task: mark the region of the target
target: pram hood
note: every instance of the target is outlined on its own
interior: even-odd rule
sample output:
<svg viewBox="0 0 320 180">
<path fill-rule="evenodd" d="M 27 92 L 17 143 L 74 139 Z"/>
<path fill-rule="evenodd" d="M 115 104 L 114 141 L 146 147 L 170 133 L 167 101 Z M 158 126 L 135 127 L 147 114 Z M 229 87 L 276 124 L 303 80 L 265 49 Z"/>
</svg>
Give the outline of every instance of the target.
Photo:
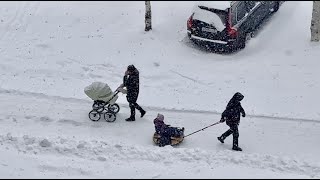
<svg viewBox="0 0 320 180">
<path fill-rule="evenodd" d="M 110 101 L 109 104 L 114 104 L 118 98 L 118 95 L 116 95 L 111 101 L 112 96 L 114 96 L 114 93 L 108 85 L 108 84 L 100 82 L 93 82 L 92 84 L 86 87 L 85 87 L 84 91 L 86 95 L 94 101 L 99 100 L 106 102 Z"/>
</svg>

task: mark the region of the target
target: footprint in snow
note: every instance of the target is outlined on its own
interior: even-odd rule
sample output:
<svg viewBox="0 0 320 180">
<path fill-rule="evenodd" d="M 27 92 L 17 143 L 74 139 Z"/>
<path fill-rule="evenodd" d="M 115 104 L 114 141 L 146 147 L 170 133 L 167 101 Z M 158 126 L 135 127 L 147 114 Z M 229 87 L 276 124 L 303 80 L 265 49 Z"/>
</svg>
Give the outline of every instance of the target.
<svg viewBox="0 0 320 180">
<path fill-rule="evenodd" d="M 106 161 L 106 158 L 99 156 L 97 159 L 100 161 Z"/>
<path fill-rule="evenodd" d="M 82 123 L 72 120 L 65 119 L 61 119 L 58 121 L 59 123 L 70 124 L 74 126 L 81 126 L 82 124 Z"/>
<path fill-rule="evenodd" d="M 53 122 L 54 120 L 46 116 L 42 117 L 40 117 L 40 121 L 45 122 Z"/>
</svg>

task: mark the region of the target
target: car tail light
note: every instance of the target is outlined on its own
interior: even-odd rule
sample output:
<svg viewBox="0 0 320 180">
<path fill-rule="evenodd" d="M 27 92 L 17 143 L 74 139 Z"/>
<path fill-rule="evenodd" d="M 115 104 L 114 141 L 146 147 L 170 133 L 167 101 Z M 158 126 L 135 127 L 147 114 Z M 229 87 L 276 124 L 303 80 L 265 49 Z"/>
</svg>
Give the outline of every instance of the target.
<svg viewBox="0 0 320 180">
<path fill-rule="evenodd" d="M 236 28 L 230 27 L 229 26 L 227 33 L 228 31 L 228 35 L 232 38 L 236 38 L 238 36 L 238 32 Z"/>
<path fill-rule="evenodd" d="M 232 28 L 231 17 L 231 12 L 229 9 L 228 20 L 227 27 L 227 31 L 228 35 L 232 38 L 236 38 L 238 36 L 238 32 L 237 28 L 233 27 Z"/>
<path fill-rule="evenodd" d="M 193 15 L 191 15 L 187 22 L 187 28 L 190 29 L 192 28 L 193 22 Z"/>
</svg>

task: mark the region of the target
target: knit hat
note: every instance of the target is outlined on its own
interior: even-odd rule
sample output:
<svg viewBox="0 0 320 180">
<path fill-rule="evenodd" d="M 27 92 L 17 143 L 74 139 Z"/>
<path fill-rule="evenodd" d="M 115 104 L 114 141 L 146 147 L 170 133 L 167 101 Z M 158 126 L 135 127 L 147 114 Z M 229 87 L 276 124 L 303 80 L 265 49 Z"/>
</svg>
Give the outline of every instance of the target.
<svg viewBox="0 0 320 180">
<path fill-rule="evenodd" d="M 163 121 L 164 119 L 164 115 L 163 115 L 159 113 L 158 112 L 157 118 L 158 120 Z"/>
</svg>

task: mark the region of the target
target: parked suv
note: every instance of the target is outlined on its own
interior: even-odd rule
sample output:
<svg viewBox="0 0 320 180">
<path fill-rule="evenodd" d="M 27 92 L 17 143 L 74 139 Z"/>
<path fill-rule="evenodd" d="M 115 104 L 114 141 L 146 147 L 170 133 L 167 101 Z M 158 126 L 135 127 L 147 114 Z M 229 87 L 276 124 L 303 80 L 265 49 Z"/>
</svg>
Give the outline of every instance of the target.
<svg viewBox="0 0 320 180">
<path fill-rule="evenodd" d="M 258 27 L 260 26 L 264 19 L 274 12 L 278 11 L 281 1 L 225 1 L 221 2 L 206 2 L 206 4 L 198 4 L 194 9 L 192 14 L 187 22 L 187 29 L 188 37 L 195 43 L 217 51 L 229 52 L 244 48 L 247 40 Z"/>
</svg>

